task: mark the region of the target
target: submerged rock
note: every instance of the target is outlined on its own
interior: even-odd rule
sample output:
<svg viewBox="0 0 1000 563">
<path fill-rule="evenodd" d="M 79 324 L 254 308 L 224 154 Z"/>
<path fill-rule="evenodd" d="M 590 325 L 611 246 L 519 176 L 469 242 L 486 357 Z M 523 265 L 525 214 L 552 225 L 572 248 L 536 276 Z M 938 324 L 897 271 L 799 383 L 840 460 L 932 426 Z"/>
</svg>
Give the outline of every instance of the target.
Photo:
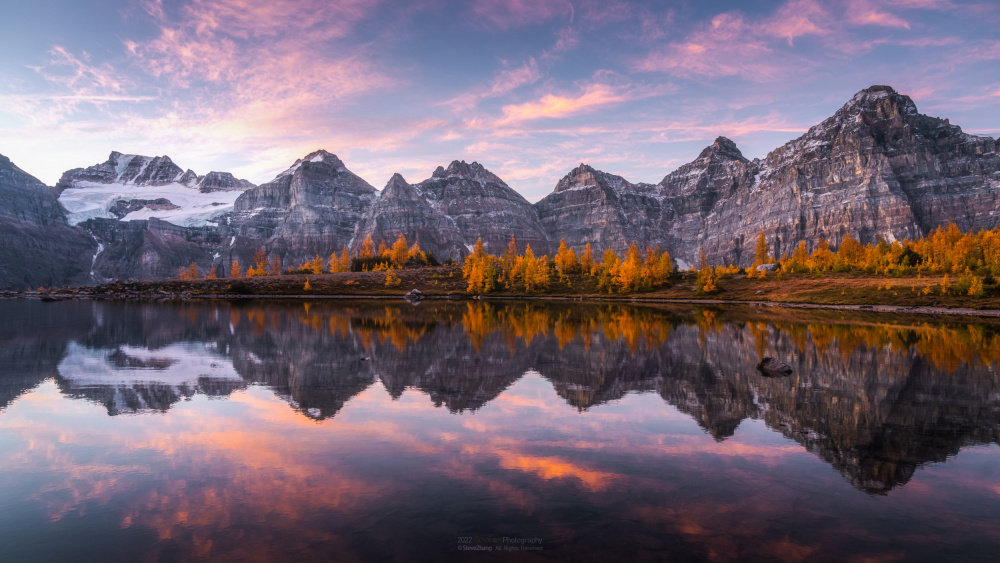
<svg viewBox="0 0 1000 563">
<path fill-rule="evenodd" d="M 790 376 L 793 372 L 792 368 L 785 363 L 772 357 L 764 357 L 761 362 L 757 364 L 756 368 L 764 377 L 785 377 Z"/>
</svg>

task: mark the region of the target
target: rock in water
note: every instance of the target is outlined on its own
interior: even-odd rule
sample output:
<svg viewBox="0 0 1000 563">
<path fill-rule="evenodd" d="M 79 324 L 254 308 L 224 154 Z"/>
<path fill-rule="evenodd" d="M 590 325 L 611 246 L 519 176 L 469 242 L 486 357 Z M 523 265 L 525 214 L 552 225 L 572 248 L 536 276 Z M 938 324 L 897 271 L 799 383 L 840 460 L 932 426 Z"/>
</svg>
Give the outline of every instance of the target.
<svg viewBox="0 0 1000 563">
<path fill-rule="evenodd" d="M 792 368 L 785 363 L 772 357 L 764 357 L 760 363 L 756 367 L 764 377 L 785 377 L 790 376 L 793 372 Z"/>
</svg>

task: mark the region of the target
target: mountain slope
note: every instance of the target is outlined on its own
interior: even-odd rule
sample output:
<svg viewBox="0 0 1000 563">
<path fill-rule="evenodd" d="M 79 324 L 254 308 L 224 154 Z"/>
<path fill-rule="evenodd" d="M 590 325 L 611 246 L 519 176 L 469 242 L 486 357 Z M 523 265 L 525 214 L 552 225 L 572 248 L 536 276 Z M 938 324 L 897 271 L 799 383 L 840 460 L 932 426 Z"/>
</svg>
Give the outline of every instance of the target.
<svg viewBox="0 0 1000 563">
<path fill-rule="evenodd" d="M 114 151 L 105 162 L 86 168 L 73 169 L 64 173 L 56 186 L 61 204 L 68 210 L 68 222 L 74 226 L 92 218 L 105 218 L 129 221 L 156 218 L 184 227 L 201 227 L 217 221 L 219 217 L 231 211 L 236 200 L 242 191 L 254 187 L 247 180 L 238 180 L 229 173 L 212 172 L 199 178 L 192 170 L 183 171 L 166 156 L 151 157 L 124 154 Z"/>
<path fill-rule="evenodd" d="M 400 175 L 395 175 L 358 228 L 354 243 L 355 250 L 367 236 L 371 236 L 376 245 L 383 240 L 390 245 L 401 234 L 411 243 L 418 242 L 423 250 L 432 252 L 440 259 L 461 259 L 481 237 L 488 252 L 499 254 L 505 249 L 511 236 L 515 236 L 522 248 L 529 243 L 537 255 L 550 252 L 549 240 L 533 206 L 497 176 L 477 162 L 454 161 L 446 168 L 438 167 L 431 177 L 417 184 L 406 184 Z"/>
<path fill-rule="evenodd" d="M 25 289 L 31 287 L 89 283 L 91 260 L 97 245 L 85 231 L 71 227 L 66 223 L 65 212 L 58 203 L 54 190 L 20 169 L 4 156 L 0 155 L 0 287 Z"/>
</svg>

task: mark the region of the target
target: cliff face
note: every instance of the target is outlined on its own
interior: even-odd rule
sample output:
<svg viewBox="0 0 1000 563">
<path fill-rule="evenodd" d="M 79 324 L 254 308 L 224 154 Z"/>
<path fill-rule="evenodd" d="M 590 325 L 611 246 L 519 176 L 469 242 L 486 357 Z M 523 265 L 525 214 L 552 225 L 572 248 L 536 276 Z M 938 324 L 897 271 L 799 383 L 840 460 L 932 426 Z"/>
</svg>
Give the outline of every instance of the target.
<svg viewBox="0 0 1000 563">
<path fill-rule="evenodd" d="M 347 169 L 341 159 L 323 150 L 311 153 L 271 181 L 258 187 L 220 171 L 201 176 L 181 169 L 168 158 L 112 153 L 105 163 L 66 172 L 53 191 L 5 160 L 0 160 L 0 284 L 17 287 L 88 282 L 91 258 L 101 279 L 174 277 L 177 268 L 193 263 L 205 270 L 214 264 L 222 275 L 235 257 L 246 264 L 258 248 L 279 256 L 287 266 L 349 247 L 356 251 L 366 237 L 391 244 L 400 234 L 443 260 L 462 258 L 480 237 L 490 253 L 502 254 L 511 235 L 538 254 L 552 254 L 562 238 L 579 251 L 589 242 L 598 256 L 607 247 L 623 254 L 631 243 L 668 250 L 682 268 L 695 263 L 702 248 L 711 262 L 750 265 L 757 236 L 763 230 L 775 254 L 787 253 L 803 239 L 811 248 L 824 236 L 835 248 L 847 234 L 865 243 L 922 236 L 952 221 L 965 230 L 1000 226 L 1000 152 L 997 139 L 969 135 L 947 121 L 920 114 L 911 99 L 885 86 L 874 86 L 858 93 L 832 116 L 762 159 L 747 160 L 732 141 L 721 136 L 689 163 L 668 174 L 657 184 L 634 183 L 583 164 L 568 173 L 549 195 L 533 206 L 481 164 L 456 161 L 414 185 L 395 175 L 381 193 Z M 82 225 L 90 234 L 68 226 Z"/>
<path fill-rule="evenodd" d="M 238 234 L 237 242 L 252 254 L 252 249 L 259 246 L 282 257 L 286 264 L 304 261 L 316 255 L 327 256 L 332 252 L 350 244 L 357 223 L 376 197 L 376 189 L 348 170 L 340 159 L 326 151 L 320 150 L 306 156 L 271 181 L 244 192 L 236 201 L 233 214 L 228 222 Z"/>
<path fill-rule="evenodd" d="M 558 182 L 554 192 L 536 204 L 538 215 L 552 244 L 558 246 L 560 239 L 565 238 L 569 246 L 579 250 L 589 242 L 596 253 L 610 247 L 620 254 L 627 249 L 633 240 L 640 244 L 655 244 L 660 237 L 663 217 L 663 199 L 656 186 L 648 184 L 632 184 L 621 177 L 596 170 L 582 163 Z"/>
<path fill-rule="evenodd" d="M 394 174 L 372 206 L 359 221 L 354 237 L 352 251 L 357 252 L 366 238 L 370 237 L 377 248 L 381 240 L 390 246 L 402 234 L 410 244 L 417 242 L 424 251 L 432 253 L 442 260 L 454 255 L 460 256 L 464 248 L 462 235 L 455 221 L 431 204 L 417 186 L 410 185 L 400 174 Z"/>
<path fill-rule="evenodd" d="M 683 264 L 694 263 L 703 246 L 710 261 L 749 265 L 753 259 L 753 246 L 759 232 L 763 230 L 776 254 L 790 252 L 802 239 L 812 246 L 823 236 L 835 247 L 846 234 L 867 242 L 917 237 L 951 221 L 965 229 L 994 228 L 1000 199 L 1000 160 L 996 139 L 965 134 L 960 128 L 942 120 L 920 114 L 911 99 L 886 86 L 874 86 L 858 93 L 831 117 L 760 160 L 748 161 L 733 142 L 721 136 L 692 162 L 667 175 L 654 190 L 583 166 L 571 172 L 537 207 L 551 239 L 563 236 L 576 248 L 590 241 L 597 249 L 620 248 L 632 240 L 642 245 L 661 245 Z"/>
<path fill-rule="evenodd" d="M 97 245 L 85 231 L 67 225 L 65 212 L 58 202 L 54 190 L 20 169 L 6 157 L 0 155 L 0 288 L 14 288 L 23 289 L 31 287 L 89 283 L 91 260 Z"/>
<path fill-rule="evenodd" d="M 942 120 L 919 114 L 911 99 L 882 85 L 863 90 L 829 118 L 799 138 L 772 152 L 760 164 L 757 182 L 741 182 L 733 191 L 733 195 L 716 203 L 705 217 L 705 248 L 712 256 L 748 264 L 752 259 L 752 247 L 757 233 L 762 229 L 778 253 L 789 252 L 802 239 L 813 245 L 823 235 L 835 246 L 847 233 L 867 244 L 880 237 L 888 241 L 927 234 L 931 230 L 952 220 L 964 229 L 996 226 L 1000 162 L 995 139 L 964 134 L 960 128 Z M 689 247 L 682 250 L 689 254 L 694 250 Z"/>
<path fill-rule="evenodd" d="M 418 242 L 423 250 L 432 252 L 441 260 L 463 258 L 480 237 L 489 253 L 503 253 L 512 234 L 522 246 L 529 243 L 537 256 L 551 252 L 549 240 L 533 206 L 498 177 L 477 162 L 454 161 L 446 168 L 438 167 L 429 179 L 413 185 L 407 184 L 398 175 L 393 177 L 371 210 L 359 225 L 354 242 L 355 250 L 368 235 L 377 246 L 382 239 L 390 246 L 401 234 L 411 243 Z"/>
</svg>

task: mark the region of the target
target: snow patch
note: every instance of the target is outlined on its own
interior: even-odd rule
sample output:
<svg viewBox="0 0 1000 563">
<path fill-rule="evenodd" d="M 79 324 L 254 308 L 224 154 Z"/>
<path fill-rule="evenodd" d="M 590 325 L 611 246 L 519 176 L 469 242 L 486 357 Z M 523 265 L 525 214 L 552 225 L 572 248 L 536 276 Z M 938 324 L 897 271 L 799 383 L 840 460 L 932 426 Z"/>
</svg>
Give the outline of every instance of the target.
<svg viewBox="0 0 1000 563">
<path fill-rule="evenodd" d="M 151 200 L 162 198 L 167 199 L 179 208 L 158 210 L 144 208 L 128 214 L 122 220 L 138 220 L 157 218 L 184 227 L 205 226 L 208 221 L 232 211 L 236 200 L 243 192 L 238 190 L 203 193 L 197 189 L 176 183 L 163 186 L 138 186 L 119 183 L 107 184 L 79 181 L 60 195 L 59 201 L 68 211 L 67 219 L 70 225 L 77 225 L 91 218 L 116 218 L 109 211 L 116 202 L 136 199 Z"/>
<path fill-rule="evenodd" d="M 75 386 L 98 386 L 146 383 L 160 383 L 173 386 L 196 386 L 202 377 L 218 380 L 242 381 L 229 359 L 209 349 L 202 343 L 189 342 L 172 344 L 162 348 L 153 350 L 141 347 L 123 346 L 114 349 L 100 348 L 89 348 L 72 340 L 67 346 L 66 356 L 58 366 L 59 375 Z M 151 367 L 117 367 L 110 356 L 118 353 L 124 354 L 128 359 L 147 364 Z"/>
</svg>

